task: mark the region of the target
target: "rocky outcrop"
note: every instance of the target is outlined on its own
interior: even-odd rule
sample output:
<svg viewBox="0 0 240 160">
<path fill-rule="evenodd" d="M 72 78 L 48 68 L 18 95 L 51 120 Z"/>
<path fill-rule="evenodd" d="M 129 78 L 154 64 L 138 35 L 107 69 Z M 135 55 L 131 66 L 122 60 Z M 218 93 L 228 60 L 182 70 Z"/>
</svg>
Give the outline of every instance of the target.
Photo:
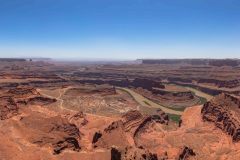
<svg viewBox="0 0 240 160">
<path fill-rule="evenodd" d="M 167 125 L 169 120 L 168 115 L 167 115 L 163 112 L 159 111 L 157 114 L 148 116 L 142 115 L 139 111 L 133 110 L 126 113 L 126 114 L 122 116 L 122 120 L 115 121 L 110 124 L 107 128 L 105 128 L 103 132 L 97 132 L 94 134 L 92 142 L 94 147 L 111 148 L 109 147 L 116 146 L 122 148 L 128 145 L 130 145 L 130 143 L 135 143 L 134 138 L 139 134 L 145 131 L 145 127 L 146 128 L 152 123 L 158 123 Z"/>
<path fill-rule="evenodd" d="M 26 98 L 30 97 L 34 95 L 35 96 L 40 95 L 40 93 L 34 88 L 26 87 L 28 88 L 24 87 L 16 87 L 18 88 L 9 89 L 6 94 L 14 97 L 15 98 Z"/>
<path fill-rule="evenodd" d="M 42 147 L 43 146 L 48 146 L 52 148 L 54 154 L 58 154 L 62 152 L 62 151 L 66 149 L 75 151 L 79 151 L 81 148 L 78 141 L 80 138 L 80 134 L 79 130 L 74 124 L 70 124 L 67 120 L 62 118 L 59 116 L 47 118 L 42 117 L 39 115 L 30 115 L 32 116 L 24 117 L 20 120 L 28 130 L 29 128 L 29 136 L 28 140 L 32 143 Z"/>
<path fill-rule="evenodd" d="M 99 131 L 100 132 L 96 132 L 93 137 L 92 142 L 92 144 L 94 144 L 102 137 L 102 133 Z"/>
<path fill-rule="evenodd" d="M 29 87 L 14 87 L 10 89 L 3 93 L 1 94 L 12 98 L 16 103 L 20 105 L 20 104 L 27 105 L 41 105 L 41 106 L 50 104 L 56 102 L 57 100 L 55 99 L 42 96 L 35 88 Z"/>
<path fill-rule="evenodd" d="M 232 88 L 240 86 L 240 80 L 236 79 L 230 80 L 225 80 L 209 79 L 200 79 L 199 78 L 198 83 L 211 83 L 215 85 L 220 88 Z"/>
<path fill-rule="evenodd" d="M 10 118 L 18 114 L 19 107 L 20 109 L 21 107 L 21 105 L 48 105 L 48 104 L 56 102 L 56 99 L 53 99 L 41 96 L 39 92 L 38 93 L 36 89 L 33 88 L 18 87 L 11 89 L 10 89 L 2 93 L 0 99 L 0 119 L 2 120 Z"/>
<path fill-rule="evenodd" d="M 182 86 L 191 87 L 201 91 L 208 94 L 215 96 L 222 93 L 223 92 L 225 92 L 223 90 L 215 89 L 204 87 L 198 85 L 187 83 L 189 84 L 185 83 L 174 82 L 174 84 Z"/>
<path fill-rule="evenodd" d="M 161 96 L 165 95 L 164 96 L 174 97 L 178 98 L 176 97 L 185 97 L 187 99 L 192 99 L 194 98 L 194 94 L 190 91 L 186 91 L 184 92 L 182 91 L 178 92 L 174 92 L 158 89 L 154 88 L 152 91 L 153 94 L 157 94 L 157 95 Z"/>
<path fill-rule="evenodd" d="M 124 128 L 125 132 L 130 132 L 128 131 L 134 130 L 141 124 L 144 119 L 144 117 L 139 111 L 135 110 L 131 110 L 129 111 L 125 114 L 122 116 L 124 125 Z"/>
<path fill-rule="evenodd" d="M 159 81 L 152 80 L 147 78 L 134 78 L 133 80 L 125 79 L 123 76 L 121 80 L 102 80 L 96 79 L 78 80 L 77 82 L 85 84 L 85 83 L 101 85 L 105 84 L 109 84 L 114 86 L 123 87 L 132 87 L 136 88 L 140 87 L 144 89 L 151 90 L 154 88 L 164 88 L 164 85 Z"/>
<path fill-rule="evenodd" d="M 121 159 L 122 155 L 121 157 L 121 152 L 116 149 L 117 148 L 112 148 L 111 151 L 111 160 L 121 160 L 122 158 Z"/>
<path fill-rule="evenodd" d="M 79 143 L 78 143 L 77 139 L 76 139 L 72 137 L 66 137 L 68 138 L 64 138 L 64 139 L 52 144 L 54 149 L 54 154 L 59 154 L 65 149 L 70 149 L 74 151 L 79 151 L 80 149 Z"/>
<path fill-rule="evenodd" d="M 139 148 L 128 146 L 126 147 L 122 150 L 121 150 L 114 148 L 111 149 L 111 160 L 158 160 L 157 154 L 154 154 L 143 148 Z"/>
<path fill-rule="evenodd" d="M 169 77 L 167 78 L 169 82 L 179 82 L 188 83 L 192 83 L 192 81 L 193 80 L 184 78 L 178 77 Z"/>
<path fill-rule="evenodd" d="M 42 87 L 40 88 L 57 87 L 55 86 L 61 87 L 65 85 L 70 84 L 70 82 L 66 80 L 62 79 L 50 79 L 46 77 L 47 81 L 37 81 L 21 82 L 8 83 L 6 82 L 4 83 L 0 83 L 0 87 L 7 89 L 12 89 L 18 87 L 18 86 L 23 87 L 34 87 L 38 88 Z M 26 76 L 26 80 L 28 78 L 32 78 Z M 43 78 L 45 77 L 41 77 L 39 78 Z M 34 76 L 33 78 L 35 78 Z"/>
<path fill-rule="evenodd" d="M 131 110 L 129 111 L 122 116 L 122 118 L 126 119 L 125 120 L 125 123 L 129 122 L 134 120 L 143 118 L 143 115 L 140 111 L 136 110 Z"/>
<path fill-rule="evenodd" d="M 38 97 L 33 97 L 28 99 L 22 100 L 18 100 L 17 103 L 22 103 L 28 105 L 38 105 L 42 106 L 57 102 L 57 100 L 55 99 L 45 97 L 37 96 Z"/>
<path fill-rule="evenodd" d="M 157 123 L 168 125 L 169 119 L 168 115 L 161 111 L 159 111 L 158 114 L 148 116 L 147 115 L 141 123 L 137 128 L 134 133 L 134 137 L 135 137 L 142 132 L 143 132 L 145 131 L 145 127 L 146 129 L 149 125 L 150 124 L 154 122 Z"/>
<path fill-rule="evenodd" d="M 4 120 L 12 117 L 18 114 L 18 109 L 19 109 L 17 104 L 15 102 L 13 98 L 8 96 L 2 96 L 4 97 L 0 97 L 0 120 Z"/>
<path fill-rule="evenodd" d="M 203 120 L 213 122 L 217 127 L 221 129 L 232 137 L 233 142 L 238 142 L 240 139 L 240 99 L 231 95 L 227 94 L 222 94 L 218 96 L 217 96 L 212 100 L 204 104 L 204 105 L 201 112 L 202 112 L 202 116 Z"/>
<path fill-rule="evenodd" d="M 79 111 L 79 112 L 69 117 L 69 122 L 73 124 L 74 124 L 79 127 L 84 126 L 88 123 L 88 121 L 85 114 L 83 112 Z"/>
<path fill-rule="evenodd" d="M 106 148 L 110 148 L 113 146 L 123 147 L 127 145 L 129 145 L 129 143 L 127 139 L 126 134 L 124 130 L 124 125 L 122 120 L 117 121 L 113 122 L 107 127 L 107 129 L 106 127 L 102 133 L 99 132 L 95 134 L 92 141 L 95 148 L 97 147 Z"/>
<path fill-rule="evenodd" d="M 68 90 L 68 94 L 74 95 L 83 94 L 83 93 L 85 94 L 89 94 L 93 95 L 94 94 L 98 94 L 104 96 L 110 95 L 114 95 L 116 94 L 116 90 L 115 87 L 104 85 L 100 85 L 95 87 L 79 88 L 73 88 Z"/>
<path fill-rule="evenodd" d="M 46 81 L 35 81 L 27 82 L 27 83 L 25 82 L 19 83 L 19 85 L 24 86 L 30 86 L 39 88 L 40 87 L 45 88 L 58 86 L 62 86 L 70 83 L 66 80 L 62 79 L 53 79 L 45 78 L 50 80 Z"/>
<path fill-rule="evenodd" d="M 178 160 L 187 160 L 189 157 L 194 156 L 196 155 L 194 151 L 190 148 L 186 146 L 184 146 L 181 150 L 179 154 L 179 156 Z"/>
<path fill-rule="evenodd" d="M 140 87 L 144 89 L 150 90 L 150 91 L 154 88 L 165 88 L 164 85 L 163 86 L 160 82 L 148 79 L 138 78 L 137 78 L 133 80 L 130 85 L 136 88 Z"/>
<path fill-rule="evenodd" d="M 150 123 L 154 122 L 163 124 L 167 125 L 169 120 L 168 115 L 161 111 L 158 111 L 157 114 L 153 115 L 144 115 L 139 112 L 140 111 L 134 110 L 130 110 L 132 111 L 128 111 L 127 113 L 122 116 L 123 120 L 123 124 L 125 132 L 129 132 L 129 131 L 133 132 L 133 136 L 134 136 L 139 132 L 145 129 L 143 128 L 145 127 Z"/>
</svg>

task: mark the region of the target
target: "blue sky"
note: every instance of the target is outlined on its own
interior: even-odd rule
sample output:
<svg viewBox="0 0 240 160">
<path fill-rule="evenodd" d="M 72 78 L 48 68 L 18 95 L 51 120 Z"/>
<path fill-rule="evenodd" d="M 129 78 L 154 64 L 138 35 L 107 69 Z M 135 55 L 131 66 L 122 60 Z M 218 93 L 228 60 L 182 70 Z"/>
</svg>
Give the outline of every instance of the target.
<svg viewBox="0 0 240 160">
<path fill-rule="evenodd" d="M 125 59 L 148 58 L 240 58 L 240 0 L 0 0 L 0 57 L 39 57 L 92 59 L 90 58 L 105 59 Z"/>
</svg>

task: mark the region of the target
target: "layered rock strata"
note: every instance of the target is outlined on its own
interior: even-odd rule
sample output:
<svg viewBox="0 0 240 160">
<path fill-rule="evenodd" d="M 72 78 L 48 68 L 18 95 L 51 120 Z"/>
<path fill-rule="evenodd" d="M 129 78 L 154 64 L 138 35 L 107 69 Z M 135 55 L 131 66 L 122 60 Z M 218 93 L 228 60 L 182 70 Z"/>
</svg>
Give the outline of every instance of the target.
<svg viewBox="0 0 240 160">
<path fill-rule="evenodd" d="M 228 94 L 221 94 L 210 101 L 204 104 L 204 105 L 201 112 L 202 112 L 202 116 L 203 120 L 212 122 L 219 128 L 231 136 L 233 141 L 238 142 L 240 139 L 240 102 L 239 98 L 233 96 Z"/>
</svg>

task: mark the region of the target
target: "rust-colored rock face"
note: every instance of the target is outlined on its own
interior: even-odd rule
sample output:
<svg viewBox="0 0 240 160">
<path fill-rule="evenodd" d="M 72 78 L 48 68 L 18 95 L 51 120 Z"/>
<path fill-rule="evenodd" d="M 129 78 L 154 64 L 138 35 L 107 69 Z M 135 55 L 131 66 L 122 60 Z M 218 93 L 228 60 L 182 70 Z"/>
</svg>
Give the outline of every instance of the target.
<svg viewBox="0 0 240 160">
<path fill-rule="evenodd" d="M 168 115 L 161 111 L 158 111 L 157 114 L 151 115 L 146 116 L 146 115 L 141 114 L 139 111 L 135 110 L 130 110 L 132 111 L 129 111 L 121 117 L 123 117 L 124 130 L 127 132 L 129 132 L 134 131 L 131 133 L 135 133 L 133 135 L 135 136 L 137 133 L 145 129 L 143 128 L 149 125 L 149 124 L 154 122 L 167 125 L 169 121 L 169 119 Z"/>
<path fill-rule="evenodd" d="M 160 81 L 154 80 L 147 78 L 135 78 L 131 80 L 123 78 L 123 76 L 121 80 L 113 80 L 115 79 L 108 80 L 109 77 L 106 77 L 106 80 L 97 80 L 93 79 L 89 80 L 80 80 L 79 82 L 83 83 L 98 84 L 98 85 L 103 84 L 109 84 L 114 86 L 123 87 L 133 87 L 137 88 L 140 87 L 144 89 L 152 91 L 151 90 L 154 88 L 164 88 L 164 86 Z M 106 76 L 108 76 L 107 74 Z"/>
<path fill-rule="evenodd" d="M 144 115 L 142 115 L 139 111 L 135 110 L 130 110 L 132 111 L 129 111 L 125 114 L 122 116 L 124 125 L 124 130 L 127 132 L 129 132 L 136 129 L 142 122 L 144 119 Z"/>
<path fill-rule="evenodd" d="M 186 146 L 184 146 L 180 152 L 178 160 L 186 160 L 190 158 L 191 156 L 195 156 L 196 155 L 192 149 Z"/>
<path fill-rule="evenodd" d="M 40 106 L 49 104 L 53 103 L 57 101 L 55 98 L 49 98 L 41 95 L 35 88 L 29 87 L 15 87 L 17 88 L 12 88 L 1 94 L 3 96 L 11 97 L 14 101 L 15 102 L 20 105 L 40 105 Z"/>
<path fill-rule="evenodd" d="M 225 80 L 209 79 L 199 79 L 198 82 L 199 84 L 204 83 L 202 84 L 207 83 L 211 83 L 215 85 L 220 88 L 235 88 L 240 86 L 240 80 L 236 79 L 230 80 Z"/>
<path fill-rule="evenodd" d="M 76 95 L 79 94 L 92 95 L 96 94 L 104 96 L 111 95 L 117 94 L 116 93 L 116 89 L 113 87 L 103 85 L 101 86 L 89 88 L 74 88 L 69 90 L 68 92 L 73 95 L 76 94 Z"/>
<path fill-rule="evenodd" d="M 102 137 L 102 133 L 100 132 L 96 132 L 93 137 L 92 142 L 94 144 Z"/>
<path fill-rule="evenodd" d="M 135 120 L 140 118 L 140 120 L 143 116 L 144 115 L 137 110 L 131 110 L 129 111 L 122 116 L 125 120 L 127 122 Z"/>
<path fill-rule="evenodd" d="M 147 150 L 142 148 L 137 148 L 129 146 L 126 147 L 122 150 L 117 150 L 119 149 L 113 148 L 111 150 L 111 160 L 158 160 L 158 158 L 156 154 L 153 154 Z"/>
<path fill-rule="evenodd" d="M 189 91 L 185 92 L 178 92 L 174 93 L 173 91 L 173 93 L 162 90 L 157 89 L 153 89 L 152 92 L 154 94 L 162 95 L 166 95 L 167 98 L 167 96 L 170 97 L 177 97 L 175 98 L 180 97 L 186 97 L 186 99 L 193 99 L 194 97 L 193 93 Z"/>
<path fill-rule="evenodd" d="M 139 159 L 140 160 L 156 160 L 158 159 L 156 154 L 152 153 L 148 150 L 138 145 L 137 138 L 138 140 L 138 134 L 145 133 L 145 129 L 156 123 L 156 124 L 167 125 L 169 120 L 167 115 L 163 112 L 159 112 L 155 115 L 144 115 L 139 112 L 140 111 L 132 110 L 122 116 L 122 120 L 115 121 L 107 127 L 101 132 L 96 132 L 94 135 L 92 140 L 94 147 L 103 148 L 110 148 L 115 145 L 118 148 L 111 148 L 111 155 L 112 159 L 129 160 Z"/>
<path fill-rule="evenodd" d="M 202 116 L 204 120 L 212 122 L 219 128 L 221 129 L 232 137 L 233 142 L 238 142 L 240 139 L 240 99 L 231 95 L 226 94 L 222 94 L 218 96 L 217 96 L 212 100 L 204 105 L 201 112 L 202 112 Z"/>
<path fill-rule="evenodd" d="M 39 146 L 49 146 L 51 147 L 54 154 L 58 154 L 62 152 L 62 151 L 66 149 L 75 151 L 79 151 L 80 150 L 80 146 L 78 141 L 80 138 L 80 134 L 79 130 L 74 124 L 70 124 L 67 120 L 62 118 L 58 116 L 56 117 L 46 118 L 36 115 L 34 116 L 30 116 L 22 118 L 21 122 L 23 123 L 24 127 L 30 129 L 28 139 L 30 142 Z"/>
<path fill-rule="evenodd" d="M 149 79 L 135 78 L 137 79 L 134 79 L 131 83 L 132 86 L 138 88 L 136 87 L 140 87 L 144 89 L 151 90 L 154 88 L 164 88 L 164 84 L 163 86 L 160 82 Z"/>
<path fill-rule="evenodd" d="M 150 124 L 154 122 L 157 123 L 168 125 L 169 119 L 168 115 L 161 111 L 159 111 L 158 114 L 147 116 L 143 119 L 143 120 L 139 125 L 135 131 L 134 133 L 134 137 L 136 137 L 139 133 L 144 132 L 145 132 L 145 128 L 149 126 Z"/>
<path fill-rule="evenodd" d="M 81 112 L 78 112 L 72 116 L 70 117 L 69 118 L 69 122 L 76 125 L 76 126 L 80 127 L 85 125 L 89 122 L 88 121 L 86 117 L 86 113 L 85 115 L 84 113 L 80 111 Z"/>
<path fill-rule="evenodd" d="M 15 98 L 27 98 L 32 96 L 36 96 L 40 95 L 35 88 L 25 87 L 22 88 L 20 87 L 17 88 L 9 89 L 6 94 L 7 94 L 14 97 Z"/>
<path fill-rule="evenodd" d="M 111 160 L 121 160 L 122 158 L 121 159 L 122 155 L 121 157 L 121 152 L 116 149 L 117 148 L 112 148 L 111 151 Z"/>
<path fill-rule="evenodd" d="M 129 144 L 128 140 L 127 139 L 126 134 L 124 130 L 124 128 L 123 121 L 119 120 L 119 121 L 112 122 L 108 127 L 104 129 L 103 133 L 95 133 L 94 138 L 93 136 L 94 147 L 109 148 L 114 145 L 118 146 L 123 147 Z M 103 134 L 102 135 L 102 136 L 99 135 Z"/>
<path fill-rule="evenodd" d="M 139 126 L 143 126 L 142 123 L 144 123 L 146 121 L 147 117 L 141 114 L 139 111 L 135 110 L 132 110 L 123 115 L 121 120 L 115 121 L 113 122 L 101 132 L 102 131 L 94 133 L 93 141 L 92 141 L 95 146 L 106 147 L 110 147 L 113 145 L 115 145 L 123 147 L 133 142 L 133 135 L 139 127 Z M 129 134 L 130 140 L 126 138 Z"/>
<path fill-rule="evenodd" d="M 56 99 L 45 97 L 41 96 L 38 96 L 30 98 L 24 102 L 26 103 L 24 104 L 39 105 L 45 105 L 53 103 L 57 101 Z"/>
<path fill-rule="evenodd" d="M 17 105 L 12 97 L 8 97 L 8 96 L 6 97 L 0 97 L 0 119 L 3 120 L 10 118 L 18 114 L 18 109 L 19 109 Z"/>
</svg>

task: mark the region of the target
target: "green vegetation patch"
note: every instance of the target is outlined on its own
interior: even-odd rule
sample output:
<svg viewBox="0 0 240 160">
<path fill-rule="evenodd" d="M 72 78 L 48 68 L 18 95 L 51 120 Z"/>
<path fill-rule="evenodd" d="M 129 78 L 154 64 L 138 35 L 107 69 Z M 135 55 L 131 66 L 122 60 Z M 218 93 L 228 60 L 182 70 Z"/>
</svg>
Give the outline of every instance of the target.
<svg viewBox="0 0 240 160">
<path fill-rule="evenodd" d="M 205 104 L 207 101 L 207 99 L 203 97 L 199 97 L 200 101 L 200 104 Z"/>
<path fill-rule="evenodd" d="M 169 114 L 168 113 L 169 118 L 173 121 L 177 123 L 180 121 L 181 117 L 181 115 Z"/>
<path fill-rule="evenodd" d="M 143 101 L 146 105 L 151 106 L 151 103 L 150 105 L 147 101 Z"/>
<path fill-rule="evenodd" d="M 187 108 L 184 106 L 173 106 L 169 107 L 163 106 L 166 108 L 167 108 L 177 111 L 183 111 Z"/>
</svg>

